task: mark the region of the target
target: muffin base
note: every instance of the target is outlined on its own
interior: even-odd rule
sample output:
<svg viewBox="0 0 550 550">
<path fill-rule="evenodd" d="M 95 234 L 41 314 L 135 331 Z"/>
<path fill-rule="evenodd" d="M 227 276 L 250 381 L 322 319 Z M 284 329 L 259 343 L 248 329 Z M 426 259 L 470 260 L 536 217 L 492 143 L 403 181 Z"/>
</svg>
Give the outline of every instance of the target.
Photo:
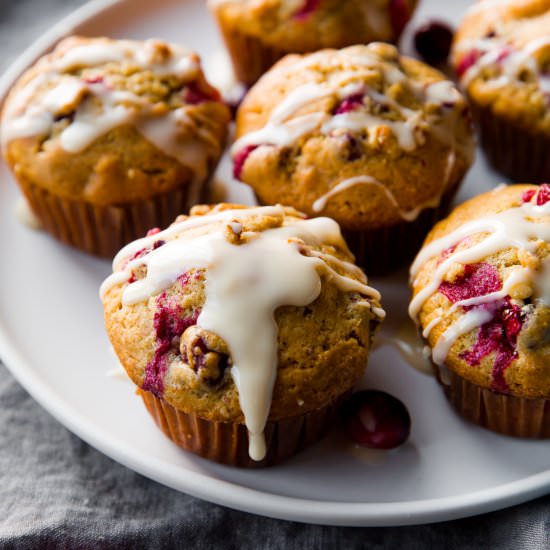
<svg viewBox="0 0 550 550">
<path fill-rule="evenodd" d="M 341 403 L 349 396 L 349 392 L 320 409 L 311 411 L 303 415 L 291 417 L 267 423 L 265 431 L 267 454 L 263 460 L 258 462 L 251 459 L 248 454 L 248 432 L 243 424 L 208 421 L 196 415 L 182 412 L 150 392 L 138 389 L 138 393 L 143 400 L 145 406 L 157 425 L 168 438 L 184 449 L 205 458 L 224 464 L 244 468 L 254 468 L 272 466 L 289 458 L 322 438 L 326 433 L 336 418 L 336 412 Z"/>
<path fill-rule="evenodd" d="M 186 213 L 194 203 L 190 204 L 189 190 L 191 186 L 187 184 L 168 193 L 146 200 L 114 206 L 99 206 L 76 200 L 59 197 L 40 187 L 24 180 L 19 180 L 20 186 L 31 208 L 45 229 L 58 240 L 94 255 L 111 258 L 126 244 L 145 235 L 148 230 L 154 227 L 167 227 L 179 214 Z"/>
<path fill-rule="evenodd" d="M 550 438 L 550 400 L 542 399 L 531 399 L 502 394 L 481 387 L 468 381 L 449 370 L 443 381 L 439 366 L 434 365 L 434 372 L 447 398 L 455 410 L 463 417 L 469 421 L 492 431 L 505 435 L 524 438 L 543 439 Z"/>
<path fill-rule="evenodd" d="M 473 114 L 480 131 L 482 146 L 490 163 L 495 169 L 515 182 L 541 183 L 550 181 L 550 137 L 540 133 L 530 132 L 518 125 L 495 115 L 490 107 L 483 107 L 477 106 L 471 101 Z"/>
</svg>

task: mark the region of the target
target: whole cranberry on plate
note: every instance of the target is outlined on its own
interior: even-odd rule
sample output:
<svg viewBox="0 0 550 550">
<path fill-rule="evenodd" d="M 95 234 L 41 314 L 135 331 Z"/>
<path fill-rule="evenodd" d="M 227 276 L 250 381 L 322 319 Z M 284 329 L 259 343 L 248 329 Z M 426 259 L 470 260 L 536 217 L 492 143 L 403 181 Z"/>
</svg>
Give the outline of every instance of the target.
<svg viewBox="0 0 550 550">
<path fill-rule="evenodd" d="M 415 48 L 419 55 L 428 63 L 432 65 L 444 64 L 448 58 L 453 38 L 453 31 L 446 23 L 439 21 L 430 21 L 419 27 L 414 36 L 414 42 Z"/>
<path fill-rule="evenodd" d="M 349 438 L 359 445 L 370 448 L 379 449 L 392 449 L 401 445 L 408 439 L 410 433 L 411 421 L 408 410 L 400 400 L 385 392 L 376 390 L 365 390 L 354 394 L 346 404 L 344 408 L 344 431 Z"/>
</svg>

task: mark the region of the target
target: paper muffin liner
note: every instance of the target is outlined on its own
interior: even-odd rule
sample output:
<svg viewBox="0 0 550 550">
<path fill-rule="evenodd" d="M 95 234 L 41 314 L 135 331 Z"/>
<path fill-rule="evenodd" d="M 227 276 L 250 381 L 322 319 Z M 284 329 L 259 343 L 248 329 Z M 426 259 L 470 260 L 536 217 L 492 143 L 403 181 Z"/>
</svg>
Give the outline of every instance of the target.
<svg viewBox="0 0 550 550">
<path fill-rule="evenodd" d="M 167 227 L 179 214 L 186 213 L 193 204 L 190 204 L 190 184 L 183 185 L 177 189 L 153 198 L 115 206 L 98 206 L 82 201 L 59 197 L 36 185 L 24 180 L 19 180 L 20 186 L 31 208 L 45 229 L 57 239 L 86 252 L 99 256 L 111 258 L 126 244 L 145 235 L 148 230 L 154 227 Z"/>
<path fill-rule="evenodd" d="M 481 139 L 481 144 L 492 166 L 504 175 L 516 182 L 542 183 L 550 181 L 550 137 L 538 132 L 530 132 L 514 123 L 496 115 L 490 107 L 480 107 L 471 101 L 473 114 L 480 131 Z"/>
<path fill-rule="evenodd" d="M 217 21 L 227 48 L 231 58 L 236 77 L 243 83 L 248 86 L 252 85 L 277 61 L 289 53 L 289 51 L 267 45 L 263 43 L 260 39 L 241 32 L 236 28 L 231 28 L 224 22 L 223 18 L 216 16 Z"/>
<path fill-rule="evenodd" d="M 443 196 L 438 207 L 424 209 L 416 219 L 410 222 L 406 221 L 389 227 L 364 231 L 343 229 L 342 233 L 350 249 L 355 256 L 357 264 L 363 268 L 369 276 L 386 274 L 410 263 L 418 252 L 427 234 L 437 222 L 447 216 L 452 201 L 463 179 L 459 179 Z"/>
<path fill-rule="evenodd" d="M 286 460 L 322 438 L 336 419 L 336 412 L 341 403 L 349 396 L 349 392 L 323 407 L 298 416 L 294 416 L 276 421 L 268 422 L 265 429 L 267 455 L 260 463 L 251 459 L 248 454 L 248 433 L 244 424 L 208 421 L 194 414 L 184 413 L 150 392 L 138 389 L 138 393 L 142 398 L 147 409 L 157 425 L 168 438 L 187 451 L 222 464 L 245 468 L 252 468 L 272 466 Z"/>
<path fill-rule="evenodd" d="M 447 369 L 443 375 L 439 366 L 433 365 L 436 376 L 447 398 L 455 410 L 463 417 L 469 421 L 492 431 L 515 437 L 543 439 L 550 438 L 550 400 L 544 399 L 531 399 L 498 393 L 475 384 Z"/>
</svg>

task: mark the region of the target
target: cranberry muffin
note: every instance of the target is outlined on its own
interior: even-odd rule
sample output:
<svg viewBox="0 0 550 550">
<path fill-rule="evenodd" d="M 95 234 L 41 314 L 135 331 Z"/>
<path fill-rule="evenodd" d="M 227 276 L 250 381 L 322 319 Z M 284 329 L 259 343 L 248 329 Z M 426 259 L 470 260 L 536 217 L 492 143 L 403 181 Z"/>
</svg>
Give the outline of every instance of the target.
<svg viewBox="0 0 550 550">
<path fill-rule="evenodd" d="M 154 230 L 145 238 L 128 245 L 114 259 L 114 272 L 101 287 L 107 332 L 122 365 L 137 386 L 150 413 L 166 435 L 183 448 L 221 463 L 246 467 L 278 463 L 323 436 L 337 406 L 364 372 L 374 332 L 383 318 L 379 292 L 369 287 L 362 271 L 356 267 L 335 222 L 327 218 L 307 219 L 293 209 L 281 207 L 246 207 L 222 204 L 215 207 L 196 207 L 164 231 Z"/>
<path fill-rule="evenodd" d="M 289 53 L 306 53 L 325 48 L 338 48 L 375 41 L 397 42 L 404 28 L 415 10 L 417 0 L 209 0 L 208 4 L 218 23 L 232 59 L 237 77 L 247 85 L 251 85 L 280 58 Z"/>
<path fill-rule="evenodd" d="M 47 230 L 58 239 L 88 252 L 110 257 L 126 243 L 144 234 L 149 227 L 166 224 L 199 200 L 202 190 L 222 152 L 230 114 L 228 108 L 220 101 L 218 92 L 205 81 L 197 54 L 182 47 L 155 40 L 140 42 L 102 38 L 71 37 L 63 41 L 22 75 L 9 94 L 2 114 L 2 140 L 4 156 L 32 209 Z"/>
<path fill-rule="evenodd" d="M 489 429 L 513 436 L 541 438 L 550 438 L 550 184 L 504 186 L 475 198 L 454 209 L 452 214 L 433 229 L 411 269 L 413 296 L 409 313 L 419 324 L 423 335 L 430 347 L 437 374 L 451 403 L 466 418 Z"/>
<path fill-rule="evenodd" d="M 547 181 L 550 174 L 550 53 L 550 0 L 518 0 L 497 2 L 480 1 L 468 12 L 455 37 L 452 55 L 453 64 L 472 105 L 475 117 L 480 127 L 482 144 L 489 159 L 495 168 L 514 181 L 530 181 L 538 183 Z"/>
<path fill-rule="evenodd" d="M 454 85 L 439 72 L 420 62 L 400 55 L 395 47 L 388 44 L 374 43 L 340 50 L 325 50 L 304 56 L 290 55 L 279 62 L 249 91 L 237 114 L 237 142 L 233 145 L 234 177 L 251 186 L 262 204 L 285 203 L 311 216 L 323 214 L 334 218 L 341 226 L 352 251 L 369 273 L 387 271 L 412 259 L 428 231 L 445 210 L 473 159 L 474 143 L 467 104 Z"/>
</svg>

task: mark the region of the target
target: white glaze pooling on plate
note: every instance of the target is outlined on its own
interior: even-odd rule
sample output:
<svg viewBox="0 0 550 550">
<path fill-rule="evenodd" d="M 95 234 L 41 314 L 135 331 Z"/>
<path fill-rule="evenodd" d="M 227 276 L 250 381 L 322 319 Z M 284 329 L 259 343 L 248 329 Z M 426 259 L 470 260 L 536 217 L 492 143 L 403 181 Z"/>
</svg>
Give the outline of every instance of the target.
<svg viewBox="0 0 550 550">
<path fill-rule="evenodd" d="M 205 302 L 197 321 L 198 326 L 216 334 L 226 342 L 230 351 L 233 365 L 231 373 L 239 394 L 240 403 L 249 433 L 249 453 L 252 460 L 260 461 L 265 457 L 266 449 L 263 433 L 271 405 L 271 397 L 277 371 L 277 325 L 274 319 L 275 310 L 284 305 L 304 306 L 313 302 L 319 295 L 323 282 L 322 275 L 344 292 L 357 292 L 377 300 L 381 299 L 379 293 L 367 285 L 363 273 L 353 265 L 325 253 L 309 253 L 309 247 L 331 242 L 345 248 L 338 225 L 330 218 L 300 219 L 287 216 L 283 207 L 272 207 L 228 210 L 217 214 L 189 218 L 140 242 L 138 246 L 160 240 L 167 242 L 144 256 L 130 261 L 126 266 L 124 260 L 132 257 L 136 244 L 126 247 L 114 261 L 125 267 L 106 280 L 101 290 L 102 295 L 113 285 L 129 279 L 132 269 L 144 265 L 147 269 L 145 277 L 130 284 L 123 290 L 122 303 L 131 304 L 146 300 L 167 288 L 183 273 L 196 269 L 205 270 Z M 247 219 L 251 217 L 274 216 L 279 218 L 280 226 L 259 232 L 242 232 Z M 241 244 L 233 244 L 227 237 L 228 230 L 243 240 Z M 342 275 L 331 267 L 331 263 L 353 274 L 354 278 Z M 384 316 L 383 310 L 372 305 L 374 315 Z M 197 233 L 189 230 L 200 228 L 205 223 L 208 230 Z"/>
<path fill-rule="evenodd" d="M 233 155 L 250 146 L 273 145 L 280 147 L 290 146 L 309 133 L 316 132 L 329 136 L 338 132 L 358 132 L 367 131 L 369 143 L 375 147 L 382 129 L 389 129 L 403 150 L 410 152 L 425 143 L 426 135 L 430 134 L 450 147 L 448 166 L 441 191 L 414 210 L 408 211 L 400 207 L 390 190 L 387 191 L 388 198 L 403 219 L 410 221 L 416 219 L 422 210 L 439 205 L 451 176 L 456 160 L 456 149 L 461 146 L 456 142 L 454 135 L 456 120 L 464 104 L 464 100 L 452 82 L 444 80 L 427 84 L 414 81 L 401 71 L 397 65 L 385 58 L 378 52 L 378 48 L 391 48 L 387 45 L 373 44 L 362 49 L 357 47 L 331 52 L 343 66 L 343 70 L 321 83 L 308 82 L 291 91 L 275 108 L 264 126 L 240 137 L 232 147 Z M 379 73 L 387 85 L 400 84 L 412 92 L 419 102 L 419 107 L 415 109 L 409 108 L 362 82 L 360 78 Z M 273 70 L 284 79 L 287 72 L 314 71 L 325 62 L 326 51 L 307 56 L 293 64 L 284 65 Z M 341 101 L 358 94 L 363 96 L 362 104 L 369 109 L 356 109 L 340 113 L 329 112 L 321 100 L 332 98 Z M 315 212 L 321 212 L 330 197 L 350 187 L 350 179 L 340 183 L 316 200 L 312 207 Z M 375 114 L 370 107 L 382 104 L 398 116 L 395 120 Z M 428 103 L 447 107 L 437 115 L 425 114 L 424 109 Z M 319 102 L 320 110 L 310 110 L 313 102 Z M 464 156 L 469 157 L 469 152 L 462 146 Z"/>
<path fill-rule="evenodd" d="M 216 147 L 215 138 L 208 129 L 208 125 L 189 115 L 189 106 L 160 110 L 143 98 L 129 91 L 114 90 L 110 85 L 108 73 L 90 81 L 69 72 L 82 68 L 95 68 L 111 63 L 127 64 L 148 70 L 161 77 L 172 76 L 188 84 L 196 80 L 200 73 L 200 65 L 196 54 L 180 46 L 152 40 L 142 42 L 96 39 L 84 44 L 68 38 L 53 55 L 40 61 L 37 65 L 41 72 L 27 83 L 8 103 L 2 122 L 2 141 L 4 147 L 13 139 L 51 134 L 57 117 L 72 114 L 71 118 L 59 136 L 59 143 L 65 151 L 76 154 L 84 150 L 98 138 L 116 127 L 127 124 L 133 125 L 155 146 L 191 169 L 195 176 L 195 181 L 203 181 L 207 171 L 208 150 L 212 146 Z M 180 138 L 190 128 L 197 137 L 193 143 Z M 48 89 L 49 82 L 56 83 Z"/>
<path fill-rule="evenodd" d="M 534 252 L 541 242 L 550 242 L 550 202 L 539 206 L 532 202 L 527 202 L 520 206 L 511 208 L 498 213 L 480 217 L 463 224 L 451 233 L 427 245 L 421 250 L 411 268 L 411 278 L 415 287 L 415 280 L 424 264 L 470 236 L 487 233 L 487 237 L 470 247 L 453 251 L 436 268 L 429 281 L 416 295 L 412 300 L 409 307 L 409 315 L 417 322 L 422 305 L 438 290 L 453 263 L 473 264 L 508 248 L 515 248 L 529 252 Z M 443 364 L 452 346 L 460 336 L 477 328 L 492 318 L 492 314 L 489 308 L 471 310 L 454 322 L 440 338 L 433 348 L 433 359 L 436 364 Z M 540 273 L 528 266 L 511 270 L 504 281 L 501 291 L 456 303 L 447 314 L 448 316 L 462 306 L 472 306 L 490 303 L 496 299 L 506 296 L 511 289 L 520 284 L 531 284 L 536 294 L 541 294 Z M 423 336 L 427 337 L 436 325 L 443 317 L 437 316 L 424 329 Z M 543 288 L 542 293 L 547 291 Z"/>
</svg>

